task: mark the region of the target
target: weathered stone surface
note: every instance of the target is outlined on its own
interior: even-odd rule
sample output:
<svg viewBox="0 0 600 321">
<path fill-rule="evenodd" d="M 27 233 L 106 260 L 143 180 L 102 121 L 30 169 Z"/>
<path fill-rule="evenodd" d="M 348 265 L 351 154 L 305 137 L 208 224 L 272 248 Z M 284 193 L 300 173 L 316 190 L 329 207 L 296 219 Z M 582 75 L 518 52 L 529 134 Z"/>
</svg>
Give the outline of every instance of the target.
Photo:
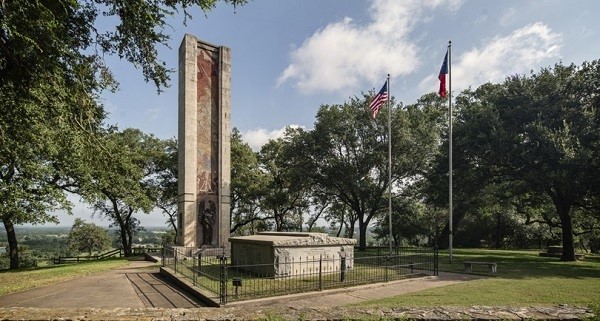
<svg viewBox="0 0 600 321">
<path fill-rule="evenodd" d="M 330 236 L 325 233 L 295 232 L 259 232 L 258 234 L 249 236 L 235 237 L 231 237 L 230 240 L 250 242 L 255 243 L 268 243 L 275 246 L 295 247 L 296 246 L 311 246 L 334 245 L 352 245 L 356 244 L 356 240 L 354 239 L 335 237 Z"/>
<path fill-rule="evenodd" d="M 222 46 L 215 46 L 199 40 L 191 35 L 185 35 L 179 50 L 179 95 L 178 166 L 179 170 L 178 185 L 178 222 L 180 231 L 176 245 L 193 248 L 203 246 L 216 247 L 228 247 L 230 223 L 230 126 L 231 58 L 230 49 Z"/>
<path fill-rule="evenodd" d="M 467 308 L 455 307 L 446 307 L 424 308 L 410 307 L 384 308 L 380 309 L 347 307 L 331 308 L 291 307 L 285 308 L 281 307 L 269 309 L 253 309 L 246 307 L 213 308 L 175 309 L 151 308 L 134 308 L 101 309 L 93 308 L 69 309 L 11 308 L 0 308 L 0 319 L 5 320 L 151 320 L 155 321 L 162 320 L 174 321 L 193 320 L 221 321 L 230 320 L 264 320 L 268 319 L 289 320 L 346 320 L 369 319 L 434 320 L 572 320 L 589 319 L 595 317 L 591 310 L 584 307 L 567 307 L 561 306 L 539 307 L 497 307 L 476 306 Z"/>
<path fill-rule="evenodd" d="M 356 240 L 347 238 L 331 237 L 324 233 L 278 232 L 262 232 L 254 236 L 230 237 L 232 265 L 244 265 L 246 271 L 259 275 L 273 277 L 285 277 L 321 273 L 339 273 L 353 267 L 353 253 Z"/>
</svg>

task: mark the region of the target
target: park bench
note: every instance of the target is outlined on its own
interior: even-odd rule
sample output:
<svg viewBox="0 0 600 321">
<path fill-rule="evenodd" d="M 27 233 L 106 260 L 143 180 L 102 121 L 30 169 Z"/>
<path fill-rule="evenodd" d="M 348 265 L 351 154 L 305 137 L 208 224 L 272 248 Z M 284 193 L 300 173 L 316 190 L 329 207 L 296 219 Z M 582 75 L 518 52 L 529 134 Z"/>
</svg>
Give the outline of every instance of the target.
<svg viewBox="0 0 600 321">
<path fill-rule="evenodd" d="M 497 271 L 497 264 L 493 262 L 487 262 L 469 261 L 465 261 L 463 262 L 466 273 L 467 272 L 472 272 L 472 266 L 475 265 L 487 265 L 489 269 L 490 273 L 496 273 Z"/>
</svg>

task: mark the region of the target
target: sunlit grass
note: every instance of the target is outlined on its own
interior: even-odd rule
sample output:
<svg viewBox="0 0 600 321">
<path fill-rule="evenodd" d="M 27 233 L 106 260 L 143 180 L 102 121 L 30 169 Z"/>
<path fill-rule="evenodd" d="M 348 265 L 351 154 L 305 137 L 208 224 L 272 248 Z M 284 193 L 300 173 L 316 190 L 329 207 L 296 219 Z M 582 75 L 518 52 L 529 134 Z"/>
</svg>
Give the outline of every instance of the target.
<svg viewBox="0 0 600 321">
<path fill-rule="evenodd" d="M 6 270 L 0 271 L 0 295 L 21 291 L 55 283 L 79 277 L 98 273 L 130 264 L 129 260 L 123 259 L 111 259 L 86 262 L 76 264 L 56 265 L 44 267 L 13 270 Z"/>
<path fill-rule="evenodd" d="M 599 313 L 600 301 L 600 256 L 594 255 L 588 255 L 585 260 L 574 262 L 561 262 L 554 258 L 540 257 L 536 251 L 467 250 L 460 249 L 453 252 L 453 263 L 449 263 L 448 253 L 440 253 L 440 271 L 457 272 L 463 272 L 463 260 L 490 261 L 498 263 L 498 273 L 493 275 L 487 273 L 487 267 L 479 267 L 479 274 L 488 275 L 492 277 L 383 299 L 368 301 L 360 305 L 384 307 L 417 306 L 471 306 L 476 305 L 505 306 L 553 305 L 562 304 L 591 307 Z"/>
</svg>

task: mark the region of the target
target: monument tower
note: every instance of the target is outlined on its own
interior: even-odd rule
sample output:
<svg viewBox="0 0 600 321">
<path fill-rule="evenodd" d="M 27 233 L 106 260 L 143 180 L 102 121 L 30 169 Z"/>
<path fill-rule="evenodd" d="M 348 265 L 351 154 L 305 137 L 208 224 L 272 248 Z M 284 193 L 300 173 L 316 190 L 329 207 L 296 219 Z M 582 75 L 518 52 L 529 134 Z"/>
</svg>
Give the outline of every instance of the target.
<svg viewBox="0 0 600 321">
<path fill-rule="evenodd" d="M 178 226 L 177 245 L 188 247 L 228 247 L 228 240 L 230 233 L 230 112 L 231 74 L 231 63 L 230 48 L 213 45 L 202 41 L 191 35 L 186 34 L 179 48 L 179 77 L 178 158 Z"/>
</svg>

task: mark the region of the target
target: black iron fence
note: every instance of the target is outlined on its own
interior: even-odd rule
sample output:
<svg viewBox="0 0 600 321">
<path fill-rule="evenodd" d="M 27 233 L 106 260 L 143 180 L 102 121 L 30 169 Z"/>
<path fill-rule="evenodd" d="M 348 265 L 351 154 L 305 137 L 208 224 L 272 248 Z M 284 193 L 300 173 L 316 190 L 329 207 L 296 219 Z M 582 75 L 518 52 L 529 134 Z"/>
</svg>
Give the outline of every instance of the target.
<svg viewBox="0 0 600 321">
<path fill-rule="evenodd" d="M 254 264 L 250 262 L 232 264 L 224 249 L 199 250 L 195 248 L 173 247 L 164 247 L 162 266 L 171 268 L 179 277 L 187 278 L 193 285 L 204 289 L 213 295 L 212 299 L 223 304 L 234 301 L 268 297 L 287 294 L 315 291 L 397 280 L 428 275 L 438 275 L 438 250 L 429 248 L 396 248 L 392 253 L 381 251 L 379 256 L 372 249 L 365 252 L 355 251 L 353 255 L 348 254 L 306 256 L 291 258 L 275 257 L 274 262 L 267 264 Z"/>
</svg>

